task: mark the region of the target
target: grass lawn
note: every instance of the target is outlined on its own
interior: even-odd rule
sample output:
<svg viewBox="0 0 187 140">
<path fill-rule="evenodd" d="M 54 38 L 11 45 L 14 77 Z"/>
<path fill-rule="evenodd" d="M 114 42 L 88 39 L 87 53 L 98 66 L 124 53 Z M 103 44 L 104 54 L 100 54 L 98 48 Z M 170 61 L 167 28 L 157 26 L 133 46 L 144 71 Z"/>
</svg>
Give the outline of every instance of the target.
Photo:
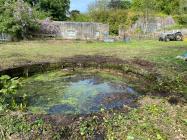
<svg viewBox="0 0 187 140">
<path fill-rule="evenodd" d="M 43 41 L 26 41 L 10 43 L 6 43 L 0 44 L 0 67 L 3 69 L 24 63 L 30 62 L 49 61 L 57 61 L 64 57 L 70 57 L 76 55 L 101 55 L 112 56 L 117 57 L 123 59 L 132 59 L 135 57 L 148 60 L 153 61 L 160 63 L 169 63 L 169 64 L 178 62 L 175 57 L 182 54 L 187 51 L 187 41 L 181 42 L 170 42 L 146 41 L 133 41 L 129 43 L 119 42 L 111 43 L 107 43 L 97 42 L 89 43 L 78 41 L 71 41 L 49 40 Z"/>
</svg>

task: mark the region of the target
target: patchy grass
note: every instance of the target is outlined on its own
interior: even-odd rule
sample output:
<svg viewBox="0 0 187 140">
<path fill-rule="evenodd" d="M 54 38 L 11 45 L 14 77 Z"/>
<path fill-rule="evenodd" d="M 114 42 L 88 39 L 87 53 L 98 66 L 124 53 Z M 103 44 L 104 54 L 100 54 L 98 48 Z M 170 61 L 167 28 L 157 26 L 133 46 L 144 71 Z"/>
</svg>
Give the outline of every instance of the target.
<svg viewBox="0 0 187 140">
<path fill-rule="evenodd" d="M 74 41 L 50 40 L 42 40 L 40 41 L 27 41 L 7 43 L 0 44 L 0 69 L 5 69 L 27 63 L 31 63 L 47 61 L 52 62 L 59 61 L 63 58 L 68 57 L 72 57 L 76 55 L 98 55 L 111 56 L 125 60 L 132 60 L 132 65 L 137 65 L 141 66 L 142 64 L 141 60 L 145 60 L 155 64 L 156 69 L 156 73 L 158 73 L 164 76 L 172 77 L 182 76 L 185 80 L 187 76 L 186 70 L 187 72 L 187 63 L 182 60 L 176 59 L 176 56 L 180 55 L 185 53 L 187 49 L 187 41 L 179 42 L 162 42 L 150 40 L 139 41 L 134 40 L 129 43 L 120 42 L 110 43 L 96 42 Z M 150 64 L 150 68 L 152 67 Z"/>
<path fill-rule="evenodd" d="M 186 102 L 178 103 L 178 105 L 168 103 L 168 100 L 175 102 L 175 97 L 171 98 L 165 98 L 148 96 L 139 100 L 140 106 L 139 108 L 135 109 L 124 107 L 123 109 L 116 111 L 103 111 L 100 113 L 82 117 L 73 117 L 71 116 L 67 118 L 63 116 L 41 116 L 17 114 L 10 115 L 6 113 L 0 117 L 0 139 L 6 138 L 15 139 L 23 138 L 27 139 L 31 138 L 36 139 L 92 139 L 94 137 L 112 140 L 117 139 L 125 139 L 129 140 L 142 139 L 160 140 L 171 139 L 185 139 L 187 135 L 186 131 L 187 127 L 186 122 Z M 94 42 L 72 41 L 50 40 L 43 40 L 41 41 L 28 41 L 0 44 L 0 69 L 5 69 L 27 63 L 31 63 L 47 61 L 51 62 L 58 61 L 67 57 L 73 57 L 77 55 L 106 56 L 110 56 L 127 61 L 128 63 L 124 68 L 126 72 L 130 71 L 134 71 L 137 73 L 142 73 L 149 76 L 150 83 L 132 74 L 127 74 L 124 80 L 137 87 L 142 84 L 146 87 L 144 89 L 147 93 L 151 92 L 168 93 L 174 93 L 178 94 L 181 90 L 187 98 L 187 64 L 185 61 L 176 59 L 176 56 L 180 55 L 186 52 L 187 48 L 187 41 L 181 42 L 169 42 L 147 41 L 132 41 L 129 43 L 120 42 L 110 43 Z M 113 79 L 123 78 L 120 72 L 118 76 L 110 77 Z M 107 73 L 103 72 L 102 76 L 107 78 Z M 162 77 L 155 80 L 154 77 L 155 75 Z M 40 80 L 45 80 L 45 77 L 40 77 Z M 117 74 L 114 70 L 109 72 L 113 73 Z"/>
<path fill-rule="evenodd" d="M 31 63 L 47 61 L 51 62 L 58 61 L 65 57 L 71 57 L 77 55 L 100 55 L 111 56 L 119 58 L 125 60 L 137 60 L 141 59 L 156 63 L 157 70 L 160 74 L 171 76 L 181 74 L 186 71 L 187 71 L 187 67 L 186 62 L 176 59 L 176 56 L 180 55 L 186 52 L 187 48 L 187 41 L 181 42 L 163 42 L 147 40 L 143 41 L 132 41 L 129 43 L 119 42 L 111 43 L 95 42 L 89 43 L 82 41 L 73 41 L 51 40 L 42 40 L 40 41 L 26 41 L 20 42 L 6 43 L 0 44 L 0 69 L 5 69 L 27 63 Z"/>
<path fill-rule="evenodd" d="M 187 126 L 186 113 L 187 106 L 179 107 L 181 106 L 174 106 L 170 104 L 164 99 L 145 97 L 143 97 L 140 102 L 140 108 L 136 109 L 125 107 L 120 111 L 106 111 L 102 109 L 100 114 L 88 116 L 80 117 L 76 117 L 68 116 L 70 117 L 58 116 L 32 116 L 34 115 L 27 116 L 19 114 L 6 115 L 0 117 L 0 138 L 9 139 L 29 139 L 33 140 L 36 139 L 57 140 L 68 139 L 72 140 L 77 139 L 95 139 L 118 140 L 134 140 L 138 139 L 142 140 L 146 139 L 155 140 L 161 140 L 174 139 L 185 140 L 187 136 L 187 131 L 186 133 Z"/>
<path fill-rule="evenodd" d="M 131 41 L 130 43 L 118 42 L 112 43 L 108 43 L 96 42 L 90 43 L 79 41 L 71 41 L 49 40 L 43 41 L 28 41 L 0 44 L 0 68 L 6 68 L 10 67 L 24 63 L 32 62 L 45 61 L 56 61 L 64 57 L 70 57 L 76 55 L 104 55 L 117 57 L 123 59 L 132 59 L 135 57 L 148 60 L 155 61 L 160 63 L 178 63 L 178 61 L 176 62 L 175 57 L 185 52 L 187 48 L 187 42 L 170 42 L 146 41 Z"/>
</svg>

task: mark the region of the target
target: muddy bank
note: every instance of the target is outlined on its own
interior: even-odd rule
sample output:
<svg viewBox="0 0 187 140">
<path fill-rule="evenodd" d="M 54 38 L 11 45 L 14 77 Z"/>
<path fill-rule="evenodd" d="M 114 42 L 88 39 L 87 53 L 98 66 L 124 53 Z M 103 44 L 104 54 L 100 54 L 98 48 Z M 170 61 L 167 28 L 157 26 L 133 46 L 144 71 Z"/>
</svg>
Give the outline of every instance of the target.
<svg viewBox="0 0 187 140">
<path fill-rule="evenodd" d="M 120 70 L 124 69 L 122 67 L 126 64 L 132 65 L 136 65 L 143 68 L 150 70 L 154 68 L 155 65 L 152 63 L 145 60 L 141 60 L 136 58 L 132 60 L 126 61 L 128 60 L 123 60 L 109 56 L 100 56 L 102 55 L 88 56 L 81 55 L 72 57 L 66 58 L 64 58 L 61 60 L 57 62 L 49 63 L 51 62 L 28 63 L 22 64 L 18 66 L 16 66 L 12 68 L 4 69 L 0 69 L 0 75 L 8 75 L 12 77 L 31 76 L 34 74 L 39 73 L 44 73 L 42 72 L 58 69 L 65 69 L 74 70 L 77 68 L 88 68 L 92 67 L 98 69 L 108 68 L 116 70 Z"/>
<path fill-rule="evenodd" d="M 72 57 L 64 58 L 57 62 L 53 63 L 47 62 L 31 63 L 23 64 L 19 66 L 13 68 L 5 69 L 1 69 L 0 72 L 0 76 L 5 74 L 10 76 L 13 77 L 20 77 L 24 76 L 29 77 L 35 74 L 41 73 L 58 69 L 62 69 L 66 71 L 75 71 L 79 69 L 83 70 L 88 68 L 101 70 L 107 69 L 113 71 L 114 71 L 113 75 L 117 75 L 120 73 L 122 77 L 130 79 L 132 83 L 137 84 L 139 90 L 143 93 L 155 96 L 163 96 L 165 97 L 173 95 L 181 96 L 181 86 L 182 88 L 181 82 L 185 84 L 185 81 L 174 79 L 170 79 L 170 77 L 165 77 L 160 74 L 157 70 L 156 68 L 156 64 L 149 61 L 136 58 L 129 60 L 124 60 L 117 58 L 109 56 L 93 55 L 95 56 L 86 55 L 88 56 L 82 55 Z M 161 83 L 163 84 L 158 84 Z"/>
</svg>

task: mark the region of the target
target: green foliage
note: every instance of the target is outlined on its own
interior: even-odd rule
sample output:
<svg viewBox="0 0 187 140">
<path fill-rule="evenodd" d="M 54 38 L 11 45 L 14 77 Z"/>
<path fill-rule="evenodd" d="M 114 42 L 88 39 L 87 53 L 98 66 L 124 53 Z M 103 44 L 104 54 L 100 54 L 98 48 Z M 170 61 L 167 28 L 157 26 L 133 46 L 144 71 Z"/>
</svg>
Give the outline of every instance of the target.
<svg viewBox="0 0 187 140">
<path fill-rule="evenodd" d="M 163 13 L 169 15 L 178 14 L 180 10 L 180 1 L 178 0 L 133 0 L 132 3 L 132 5 L 133 9 L 144 13 L 150 13 L 150 11 L 158 12 L 159 13 Z"/>
<path fill-rule="evenodd" d="M 13 116 L 10 115 L 0 116 L 0 139 L 2 140 L 6 139 L 4 140 L 10 139 L 12 134 L 14 134 L 21 137 L 21 139 L 25 138 L 26 139 L 33 139 L 42 134 L 44 130 L 44 126 L 46 130 L 48 126 L 44 124 L 44 122 L 43 120 L 39 118 L 35 120 L 32 122 L 27 121 L 25 117 L 21 114 Z M 32 133 L 33 138 L 29 137 L 31 136 Z M 2 125 L 2 129 L 1 127 Z"/>
<path fill-rule="evenodd" d="M 131 1 L 127 0 L 111 0 L 108 5 L 109 8 L 114 9 L 130 9 L 131 5 Z"/>
<path fill-rule="evenodd" d="M 156 7 L 155 8 L 156 2 L 155 0 L 133 0 L 132 2 L 132 6 L 133 10 L 143 13 L 144 15 L 149 14 L 150 14 L 150 12 L 154 11 Z"/>
<path fill-rule="evenodd" d="M 9 76 L 5 75 L 6 76 L 1 76 L 0 79 L 0 93 L 4 95 L 15 94 L 16 92 L 16 91 L 20 85 L 20 83 L 18 79 L 19 78 L 15 78 L 11 79 Z"/>
<path fill-rule="evenodd" d="M 180 0 L 156 0 L 155 7 L 156 5 L 156 10 L 165 14 L 170 15 L 178 14 L 180 11 Z"/>
<path fill-rule="evenodd" d="M 14 1 L 9 1 L 1 0 L 0 3 L 0 14 L 1 12 L 0 19 L 0 32 L 8 33 L 18 38 L 25 38 L 29 37 L 29 33 L 32 31 L 36 30 L 38 26 L 36 19 L 36 17 L 34 14 L 33 9 L 30 8 L 27 3 L 25 3 L 21 0 L 16 0 L 18 1 L 12 0 Z"/>
<path fill-rule="evenodd" d="M 29 3 L 30 3 L 34 8 L 35 6 L 38 11 L 47 13 L 47 15 L 51 17 L 54 20 L 58 20 L 62 21 L 67 19 L 67 18 L 66 14 L 67 16 L 70 6 L 70 0 L 24 0 Z"/>
<path fill-rule="evenodd" d="M 187 25 L 187 14 L 177 14 L 179 15 L 175 15 L 174 18 L 178 23 L 180 25 Z"/>
<path fill-rule="evenodd" d="M 80 15 L 80 11 L 76 10 L 72 10 L 70 13 L 70 19 L 75 20 L 78 15 Z"/>
<path fill-rule="evenodd" d="M 80 132 L 81 136 L 88 136 L 86 137 L 90 136 L 94 136 L 93 135 L 98 125 L 98 119 L 95 115 L 93 118 L 93 119 L 86 121 L 82 121 L 80 124 Z"/>
<path fill-rule="evenodd" d="M 156 91 L 160 93 L 164 93 L 168 94 L 169 93 L 178 94 L 183 93 L 184 84 L 182 83 L 184 83 L 181 77 L 179 76 L 175 77 L 173 77 L 171 78 L 167 77 L 157 78 L 152 85 L 154 86 L 151 87 L 153 91 Z"/>
<path fill-rule="evenodd" d="M 81 14 L 80 11 L 74 10 L 73 9 L 70 13 L 70 18 L 68 18 L 72 21 L 79 22 L 90 22 L 92 20 L 90 16 L 87 14 Z"/>
<path fill-rule="evenodd" d="M 145 106 L 146 111 L 147 111 L 151 114 L 149 115 L 157 116 L 164 112 L 165 110 L 161 107 L 157 105 L 147 105 L 149 106 Z"/>
<path fill-rule="evenodd" d="M 83 116 L 76 119 L 74 124 L 72 118 L 69 126 L 67 122 L 63 122 L 68 125 L 64 125 L 62 121 L 62 123 L 55 123 L 59 121 L 59 117 L 52 117 L 53 122 L 49 122 L 50 118 L 49 115 L 43 117 L 46 119 L 43 119 L 37 115 L 29 115 L 24 116 L 20 114 L 15 116 L 8 114 L 4 116 L 0 116 L 0 139 L 5 139 L 9 138 L 20 139 L 20 138 L 25 139 L 57 139 L 93 139 L 103 137 L 108 140 L 124 139 L 129 140 L 143 139 L 158 140 L 162 140 L 171 139 L 180 135 L 181 133 L 181 139 L 184 134 L 185 137 L 186 123 L 186 118 L 185 120 L 186 113 L 185 109 L 180 106 L 172 106 L 164 99 L 155 99 L 146 97 L 140 101 L 144 103 L 138 108 L 134 109 L 126 107 L 120 111 L 107 111 L 102 108 L 101 113 L 93 115 Z"/>
<path fill-rule="evenodd" d="M 127 23 L 128 13 L 126 10 L 108 10 L 106 11 L 95 11 L 90 13 L 90 17 L 91 16 L 93 21 L 105 23 L 108 23 L 110 26 L 110 33 L 113 34 L 118 34 L 119 26 L 126 26 Z"/>
<path fill-rule="evenodd" d="M 165 139 L 165 135 L 161 132 L 160 131 L 156 124 L 151 123 L 149 120 L 150 117 L 159 117 L 163 112 L 162 113 L 163 108 L 160 106 L 155 105 L 152 107 L 153 106 L 148 106 L 144 108 L 140 109 L 132 109 L 128 114 L 122 113 L 118 113 L 105 112 L 104 114 L 102 126 L 105 128 L 106 139 L 113 140 L 123 138 L 128 140 L 141 139 L 156 139 L 160 138 Z M 150 109 L 150 113 L 153 113 L 153 116 L 148 115 L 147 112 L 148 114 Z M 160 114 L 157 114 L 159 112 Z M 161 112 L 160 110 L 161 108 Z M 156 112 L 156 116 L 155 115 Z"/>
<path fill-rule="evenodd" d="M 0 111 L 4 111 L 6 109 L 11 109 L 15 110 L 14 109 L 23 110 L 26 108 L 25 99 L 26 101 L 26 96 L 20 97 L 19 96 L 19 101 L 16 95 L 17 88 L 18 89 L 21 85 L 20 80 L 16 77 L 11 79 L 9 76 L 5 75 L 6 76 L 1 76 L 0 79 Z"/>
<path fill-rule="evenodd" d="M 127 28 L 134 23 L 137 19 L 137 14 L 135 14 L 135 12 L 130 10 L 131 6 L 131 2 L 127 0 L 122 0 L 112 1 L 110 2 L 106 0 L 104 1 L 98 1 L 92 4 L 89 8 L 89 14 L 82 14 L 81 17 L 84 15 L 85 18 L 83 19 L 88 19 L 85 21 L 92 21 L 97 22 L 106 23 L 110 25 L 110 33 L 113 35 L 117 35 L 118 33 L 119 27 Z M 78 20 L 73 20 L 76 21 Z"/>
</svg>

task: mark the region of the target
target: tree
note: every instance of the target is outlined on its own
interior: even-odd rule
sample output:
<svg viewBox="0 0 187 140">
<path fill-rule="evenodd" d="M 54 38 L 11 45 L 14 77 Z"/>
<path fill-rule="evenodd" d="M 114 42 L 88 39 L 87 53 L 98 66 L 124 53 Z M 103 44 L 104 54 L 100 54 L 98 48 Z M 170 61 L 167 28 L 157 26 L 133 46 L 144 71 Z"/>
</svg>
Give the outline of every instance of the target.
<svg viewBox="0 0 187 140">
<path fill-rule="evenodd" d="M 157 0 L 155 4 L 156 8 L 157 11 L 165 14 L 170 15 L 179 14 L 180 10 L 180 1 L 182 0 Z"/>
<path fill-rule="evenodd" d="M 67 19 L 67 15 L 70 7 L 70 0 L 24 0 L 24 1 L 29 3 L 31 6 L 35 7 L 38 11 L 42 11 L 47 13 L 53 20 L 57 20 L 62 21 Z"/>
<path fill-rule="evenodd" d="M 72 20 L 76 20 L 76 18 L 80 15 L 80 11 L 76 10 L 72 10 L 71 12 L 70 10 L 70 19 Z"/>
<path fill-rule="evenodd" d="M 148 27 L 149 18 L 151 18 L 155 15 L 156 7 L 156 2 L 157 4 L 156 0 L 133 0 L 132 2 L 132 6 L 133 10 L 137 11 L 140 15 L 141 16 L 144 18 L 144 23 L 146 31 L 147 33 Z"/>
<path fill-rule="evenodd" d="M 49 12 L 52 17 L 52 19 L 57 20 L 58 20 L 62 21 L 67 19 L 67 15 L 70 7 L 70 0 L 40 0 L 40 6 L 41 10 L 46 11 L 44 12 Z"/>
<path fill-rule="evenodd" d="M 89 14 L 85 13 L 83 14 L 79 12 L 81 11 L 76 10 L 72 10 L 70 13 L 70 20 L 76 22 L 90 22 L 91 20 L 91 16 L 90 18 Z"/>
<path fill-rule="evenodd" d="M 153 11 L 153 10 L 159 13 L 168 14 L 166 15 L 171 15 L 178 14 L 180 10 L 180 1 L 183 1 L 181 0 L 133 0 L 132 3 L 134 10 L 138 10 L 142 12 L 145 12 L 145 10 Z"/>
<path fill-rule="evenodd" d="M 110 1 L 111 0 L 98 0 L 94 2 L 93 2 L 88 5 L 88 8 L 89 12 L 102 11 L 106 11 L 108 9 L 108 5 Z"/>
<path fill-rule="evenodd" d="M 124 26 L 123 27 L 127 25 L 128 13 L 128 11 L 120 9 L 114 11 L 113 9 L 110 9 L 106 11 L 100 10 L 102 11 L 97 11 L 90 13 L 90 17 L 91 17 L 93 21 L 97 22 L 106 23 L 110 25 L 110 33 L 112 34 L 116 34 L 117 36 L 119 28 L 120 26 Z"/>
<path fill-rule="evenodd" d="M 89 5 L 89 15 L 91 19 L 91 21 L 97 22 L 106 23 L 110 25 L 110 33 L 113 34 L 117 35 L 118 33 L 119 27 L 125 27 L 130 26 L 131 23 L 134 23 L 134 20 L 136 20 L 135 15 L 129 12 L 127 7 L 126 7 L 129 3 L 129 1 L 127 0 L 117 0 L 113 1 L 109 0 L 99 0 Z M 117 6 L 115 2 L 119 2 L 119 5 L 117 3 Z M 129 20 L 133 20 L 132 22 Z M 119 6 L 120 5 L 120 8 Z M 131 17 L 128 17 L 129 16 Z"/>
<path fill-rule="evenodd" d="M 133 10 L 143 13 L 145 15 L 149 14 L 151 12 L 155 11 L 156 7 L 156 2 L 157 4 L 156 0 L 133 0 L 132 3 Z"/>
<path fill-rule="evenodd" d="M 111 0 L 108 5 L 109 8 L 116 9 L 129 9 L 131 6 L 131 1 L 127 0 Z"/>
<path fill-rule="evenodd" d="M 24 1 L 29 3 L 31 6 L 35 6 L 36 5 L 39 3 L 39 0 L 24 0 Z"/>
<path fill-rule="evenodd" d="M 28 37 L 30 32 L 37 29 L 37 23 L 36 18 L 32 9 L 32 8 L 28 7 L 30 6 L 22 0 L 18 0 L 16 1 L 12 0 L 8 1 L 4 0 L 1 0 L 0 3 L 0 14 L 1 12 L 0 19 L 0 32 L 8 33 L 16 37 L 21 38 L 26 38 Z"/>
</svg>

